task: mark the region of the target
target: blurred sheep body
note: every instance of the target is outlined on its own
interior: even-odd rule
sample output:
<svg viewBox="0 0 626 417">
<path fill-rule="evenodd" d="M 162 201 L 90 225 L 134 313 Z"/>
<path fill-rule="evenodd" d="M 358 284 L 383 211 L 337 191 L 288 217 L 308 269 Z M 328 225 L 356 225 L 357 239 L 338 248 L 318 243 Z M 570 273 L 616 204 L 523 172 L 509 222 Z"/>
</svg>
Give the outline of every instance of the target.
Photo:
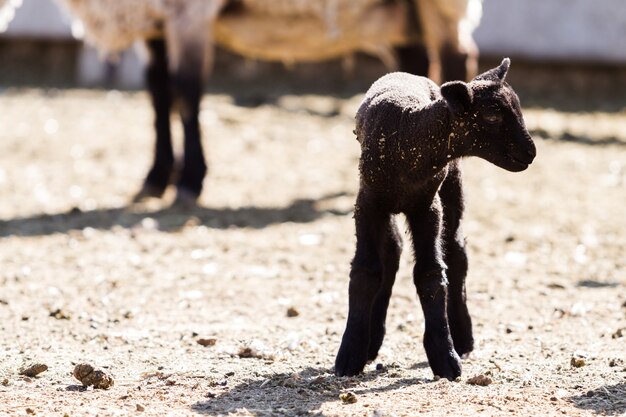
<svg viewBox="0 0 626 417">
<path fill-rule="evenodd" d="M 414 8 L 409 7 L 411 1 L 357 0 L 117 0 L 113 3 L 101 0 L 57 0 L 83 23 L 87 40 L 103 51 L 114 52 L 127 48 L 139 40 L 168 36 L 167 30 L 170 25 L 173 37 L 178 30 L 189 32 L 198 30 L 195 35 L 250 58 L 290 63 L 306 61 L 312 62 L 335 58 L 358 51 L 380 56 L 389 67 L 395 63 L 387 57 L 393 54 L 393 47 L 409 44 L 420 38 L 428 50 L 431 70 L 428 75 L 435 80 L 455 78 L 440 75 L 447 51 L 452 50 L 462 53 L 469 77 L 475 74 L 477 50 L 471 36 L 482 15 L 482 0 L 412 0 Z M 410 27 L 407 15 L 413 13 L 419 18 L 420 34 Z M 220 13 L 230 5 L 239 5 L 233 13 Z"/>
<path fill-rule="evenodd" d="M 162 195 L 171 178 L 174 164 L 169 121 L 169 110 L 175 98 L 182 102 L 181 109 L 185 138 L 184 162 L 178 182 L 178 196 L 193 201 L 200 195 L 203 179 L 207 169 L 203 154 L 197 117 L 203 84 L 213 61 L 214 47 L 218 45 L 249 58 L 289 63 L 320 61 L 362 52 L 379 56 L 388 67 L 400 66 L 405 71 L 428 74 L 435 79 L 466 79 L 476 68 L 477 53 L 470 34 L 480 16 L 482 0 L 165 0 L 56 0 L 83 23 L 86 39 L 103 51 L 114 52 L 126 48 L 136 41 L 146 41 L 150 56 L 146 76 L 155 109 L 157 137 L 154 162 L 138 198 Z M 425 49 L 424 59 L 416 58 L 417 52 Z"/>
<path fill-rule="evenodd" d="M 510 62 L 507 57 L 500 65 L 467 83 L 460 81 L 445 82 L 440 88 L 431 80 L 404 73 L 390 73 L 373 84 L 357 112 L 355 131 L 362 150 L 359 169 L 361 181 L 355 211 L 357 243 L 350 274 L 348 320 L 335 365 L 336 375 L 355 375 L 362 371 L 367 361 L 375 359 L 383 342 L 387 309 L 399 263 L 402 241 L 394 219 L 395 214 L 404 213 L 411 234 L 415 260 L 413 278 L 425 317 L 424 347 L 434 375 L 454 380 L 461 374 L 460 357 L 472 351 L 473 341 L 471 320 L 466 306 L 465 281 L 468 265 L 461 225 L 464 207 L 459 158 L 478 156 L 508 171 L 517 172 L 527 168 L 536 155 L 536 149 L 524 123 L 518 98 L 510 86 L 504 81 Z"/>
</svg>

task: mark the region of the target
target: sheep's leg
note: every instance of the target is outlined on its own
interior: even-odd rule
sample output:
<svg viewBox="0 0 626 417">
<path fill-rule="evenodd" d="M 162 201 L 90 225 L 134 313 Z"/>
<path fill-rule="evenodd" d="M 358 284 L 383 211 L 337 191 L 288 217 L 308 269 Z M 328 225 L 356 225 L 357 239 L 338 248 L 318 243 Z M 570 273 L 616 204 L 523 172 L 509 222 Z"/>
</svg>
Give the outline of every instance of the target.
<svg viewBox="0 0 626 417">
<path fill-rule="evenodd" d="M 166 23 L 165 30 L 169 56 L 169 64 L 173 91 L 177 100 L 184 133 L 184 156 L 183 167 L 177 185 L 177 202 L 195 202 L 202 190 L 203 181 L 207 171 L 201 139 L 200 124 L 198 119 L 205 78 L 212 60 L 212 48 L 210 24 L 204 20 L 199 20 L 194 16 L 180 16 Z"/>
<path fill-rule="evenodd" d="M 461 222 L 464 209 L 461 173 L 457 165 L 453 165 L 442 185 L 439 192 L 443 207 L 445 228 L 442 236 L 445 261 L 448 268 L 447 273 L 449 282 L 447 311 L 450 329 L 456 352 L 461 356 L 465 355 L 472 351 L 474 343 L 471 320 L 466 303 L 466 295 L 465 282 L 468 266 L 468 261 L 465 246 L 465 242 L 461 227 Z"/>
<path fill-rule="evenodd" d="M 170 112 L 172 102 L 165 42 L 161 39 L 154 39 L 146 43 L 150 55 L 145 75 L 147 87 L 150 95 L 155 114 L 155 123 L 156 138 L 153 164 L 141 190 L 135 197 L 136 202 L 146 197 L 160 197 L 166 189 L 171 177 L 174 161 L 170 125 Z"/>
<path fill-rule="evenodd" d="M 458 80 L 467 81 L 474 77 L 477 72 L 477 57 L 475 53 L 467 52 L 462 48 L 461 49 L 460 44 L 455 45 L 452 43 L 445 43 L 441 48 L 439 53 L 441 62 L 442 82 Z"/>
<path fill-rule="evenodd" d="M 413 240 L 416 262 L 413 273 L 414 280 L 420 300 L 425 319 L 424 345 L 429 363 L 435 375 L 452 380 L 461 375 L 461 368 L 460 359 L 455 351 L 449 328 L 446 309 L 447 297 L 447 279 L 440 244 L 440 232 L 442 225 L 442 211 L 438 196 L 436 196 L 431 206 L 425 209 L 415 209 L 406 213 Z"/>
<path fill-rule="evenodd" d="M 390 265 L 392 270 L 397 261 L 393 259 L 399 252 L 398 248 L 390 250 L 393 238 L 396 232 L 391 218 L 391 214 L 383 210 L 373 201 L 366 198 L 364 192 L 360 191 L 355 212 L 356 234 L 357 239 L 356 253 L 351 266 L 349 292 L 349 310 L 347 324 L 335 362 L 335 373 L 339 376 L 353 376 L 362 371 L 368 359 L 372 321 L 375 300 L 383 287 L 382 294 L 378 300 L 374 327 L 381 344 L 384 333 L 384 318 L 390 290 L 396 272 L 385 269 Z"/>
<path fill-rule="evenodd" d="M 198 116 L 203 87 L 202 75 L 190 68 L 184 71 L 180 71 L 174 75 L 173 80 L 174 90 L 179 101 L 180 111 L 184 135 L 184 158 L 183 167 L 177 185 L 177 202 L 194 201 L 199 197 L 202 190 L 203 181 L 207 171 L 207 166 L 204 157 Z"/>
<path fill-rule="evenodd" d="M 430 64 L 429 69 L 429 77 L 439 83 L 455 80 L 462 80 L 466 81 L 476 75 L 477 69 L 478 50 L 472 39 L 471 31 L 460 25 L 461 20 L 465 19 L 468 5 L 466 1 L 418 0 L 413 0 L 423 37 L 423 42 L 427 50 Z"/>
<path fill-rule="evenodd" d="M 428 76 L 429 72 L 429 62 L 428 53 L 425 46 L 421 44 L 417 44 L 415 45 L 409 45 L 396 48 L 399 64 L 399 70 L 405 72 L 421 76 Z"/>
<path fill-rule="evenodd" d="M 383 281 L 374 301 L 372 312 L 370 330 L 370 339 L 368 353 L 368 360 L 373 360 L 377 357 L 379 349 L 382 345 L 386 331 L 385 326 L 388 306 L 399 265 L 400 257 L 402 249 L 402 240 L 394 219 L 390 218 L 389 227 L 385 232 L 384 239 L 382 243 L 381 258 L 383 270 Z"/>
<path fill-rule="evenodd" d="M 395 48 L 396 54 L 398 58 L 400 71 L 407 72 L 415 75 L 428 77 L 430 64 L 429 59 L 429 54 L 427 48 L 422 39 L 419 43 L 411 44 Z M 422 25 L 420 18 L 420 11 L 415 0 L 408 3 L 409 13 L 406 17 L 409 28 L 413 28 L 418 32 L 423 32 Z"/>
</svg>

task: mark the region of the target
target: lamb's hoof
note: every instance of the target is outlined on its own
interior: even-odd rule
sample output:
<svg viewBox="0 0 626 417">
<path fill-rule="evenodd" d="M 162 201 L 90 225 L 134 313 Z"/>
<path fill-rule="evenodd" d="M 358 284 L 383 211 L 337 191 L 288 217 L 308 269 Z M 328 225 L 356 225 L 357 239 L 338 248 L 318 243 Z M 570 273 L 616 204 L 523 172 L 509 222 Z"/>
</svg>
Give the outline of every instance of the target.
<svg viewBox="0 0 626 417">
<path fill-rule="evenodd" d="M 357 352 L 351 352 L 351 349 L 342 346 L 339 351 L 335 363 L 335 375 L 340 377 L 347 376 L 354 376 L 360 374 L 363 370 L 367 362 L 367 355 Z"/>
<path fill-rule="evenodd" d="M 370 342 L 370 346 L 368 350 L 367 361 L 370 362 L 375 360 L 378 356 L 379 351 L 381 346 L 382 346 L 382 342 L 380 343 L 374 342 Z"/>
<path fill-rule="evenodd" d="M 461 376 L 462 371 L 460 358 L 454 350 L 445 354 L 441 355 L 429 362 L 434 375 L 438 377 L 445 378 L 452 381 Z"/>
<path fill-rule="evenodd" d="M 457 354 L 463 359 L 467 358 L 472 350 L 473 352 L 474 342 L 473 337 L 468 339 L 460 340 L 454 340 L 454 347 Z"/>
<path fill-rule="evenodd" d="M 370 339 L 367 357 L 368 361 L 373 361 L 377 358 L 378 354 L 383 342 L 385 334 L 385 329 L 383 326 L 382 330 L 380 329 L 377 331 L 372 331 L 372 335 Z"/>
<path fill-rule="evenodd" d="M 154 185 L 145 182 L 141 189 L 133 198 L 133 203 L 138 203 L 150 198 L 161 198 L 165 192 L 165 188 Z"/>
<path fill-rule="evenodd" d="M 172 206 L 176 208 L 187 209 L 197 207 L 197 201 L 199 197 L 199 194 L 186 188 L 180 187 L 177 190 L 177 194 Z"/>
</svg>

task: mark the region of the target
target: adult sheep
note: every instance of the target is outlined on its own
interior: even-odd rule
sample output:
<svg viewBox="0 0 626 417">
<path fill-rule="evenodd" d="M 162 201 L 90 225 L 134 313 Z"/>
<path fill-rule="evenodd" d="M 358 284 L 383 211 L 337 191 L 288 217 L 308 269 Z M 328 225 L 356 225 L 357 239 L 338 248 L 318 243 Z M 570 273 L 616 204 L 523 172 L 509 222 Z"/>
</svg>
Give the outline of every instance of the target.
<svg viewBox="0 0 626 417">
<path fill-rule="evenodd" d="M 535 146 L 525 126 L 518 98 L 512 88 L 504 81 L 510 62 L 507 57 L 501 64 L 469 82 L 451 81 L 439 87 L 429 79 L 404 73 L 388 74 L 373 84 L 357 112 L 355 131 L 362 150 L 359 168 L 361 181 L 355 209 L 356 237 L 356 252 L 351 265 L 349 292 L 349 311 L 346 328 L 336 360 L 335 371 L 338 376 L 359 374 L 367 361 L 375 359 L 383 342 L 387 309 L 399 263 L 402 241 L 394 219 L 395 214 L 404 213 L 410 231 L 416 263 L 413 270 L 413 278 L 424 314 L 425 322 L 424 345 L 430 366 L 435 375 L 453 380 L 461 374 L 460 357 L 473 350 L 472 324 L 466 304 L 465 281 L 468 265 L 461 225 L 464 207 L 459 159 L 476 155 L 512 173 L 525 170 L 536 156 Z"/>
<path fill-rule="evenodd" d="M 172 176 L 174 161 L 170 129 L 170 111 L 174 100 L 178 100 L 184 133 L 184 158 L 177 185 L 177 201 L 195 201 L 200 194 L 207 169 L 202 149 L 198 113 L 204 82 L 211 66 L 216 44 L 250 58 L 290 63 L 320 61 L 360 51 L 379 56 L 390 66 L 397 56 L 401 70 L 416 73 L 428 71 L 425 61 L 432 63 L 432 77 L 442 65 L 442 79 L 465 79 L 476 68 L 476 50 L 471 39 L 471 32 L 480 14 L 482 0 L 161 0 L 57 0 L 84 23 L 86 39 L 105 51 L 118 51 L 138 40 L 144 40 L 150 53 L 146 73 L 147 85 L 155 111 L 156 144 L 152 166 L 137 197 L 162 196 Z M 426 59 L 418 59 L 420 48 L 427 50 Z"/>
</svg>

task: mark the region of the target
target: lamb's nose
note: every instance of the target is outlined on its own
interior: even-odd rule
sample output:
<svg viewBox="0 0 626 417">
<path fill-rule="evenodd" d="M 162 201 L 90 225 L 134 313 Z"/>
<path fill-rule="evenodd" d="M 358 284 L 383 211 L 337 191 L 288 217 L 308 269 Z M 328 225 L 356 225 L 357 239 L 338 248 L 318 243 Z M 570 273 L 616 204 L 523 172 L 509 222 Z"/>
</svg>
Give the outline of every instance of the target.
<svg viewBox="0 0 626 417">
<path fill-rule="evenodd" d="M 533 160 L 536 156 L 536 148 L 533 144 L 527 151 L 528 154 Z"/>
</svg>

